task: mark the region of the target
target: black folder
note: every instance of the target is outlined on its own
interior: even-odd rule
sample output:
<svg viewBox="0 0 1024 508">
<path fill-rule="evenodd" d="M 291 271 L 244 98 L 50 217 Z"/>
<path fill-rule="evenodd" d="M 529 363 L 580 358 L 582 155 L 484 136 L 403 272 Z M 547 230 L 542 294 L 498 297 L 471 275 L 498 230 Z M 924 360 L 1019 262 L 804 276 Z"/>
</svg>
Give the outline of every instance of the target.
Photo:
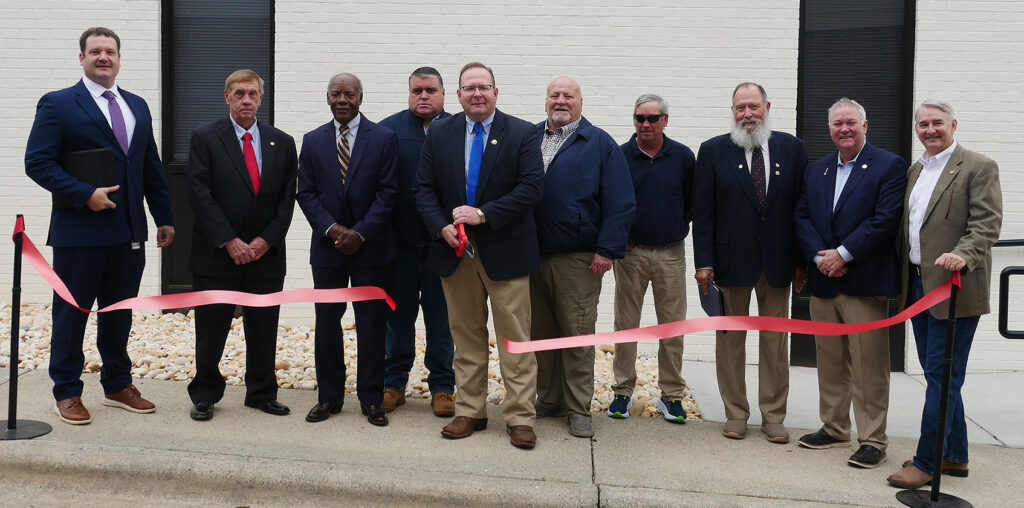
<svg viewBox="0 0 1024 508">
<path fill-rule="evenodd" d="M 119 184 L 118 174 L 115 155 L 111 148 L 94 149 L 69 152 L 62 157 L 60 163 L 64 170 L 71 176 L 85 183 L 98 187 L 111 187 Z M 75 205 L 66 196 L 52 193 L 52 205 L 54 209 L 69 209 Z M 118 203 L 118 191 L 108 193 L 108 198 L 116 204 Z"/>
<path fill-rule="evenodd" d="M 724 316 L 724 295 L 720 288 L 712 281 L 708 281 L 708 294 L 705 295 L 698 286 L 698 293 L 700 300 L 701 306 L 705 312 L 709 317 Z"/>
</svg>

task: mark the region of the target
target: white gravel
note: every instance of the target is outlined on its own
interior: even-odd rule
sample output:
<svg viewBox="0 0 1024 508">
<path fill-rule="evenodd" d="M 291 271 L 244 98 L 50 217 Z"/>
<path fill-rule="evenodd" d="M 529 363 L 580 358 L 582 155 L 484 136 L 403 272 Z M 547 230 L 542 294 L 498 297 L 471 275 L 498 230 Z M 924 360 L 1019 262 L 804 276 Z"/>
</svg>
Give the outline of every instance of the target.
<svg viewBox="0 0 1024 508">
<path fill-rule="evenodd" d="M 133 361 L 133 377 L 162 380 L 187 381 L 194 377 L 194 330 L 191 311 L 187 314 L 135 311 L 128 352 Z M 281 388 L 312 390 L 316 388 L 313 329 L 307 326 L 280 326 L 276 362 L 278 383 Z M 19 367 L 25 369 L 47 368 L 49 360 L 49 342 L 51 322 L 50 305 L 23 304 L 21 309 L 20 324 Z M 642 416 L 662 416 L 654 402 L 660 393 L 657 387 L 657 358 L 641 352 L 637 366 L 637 382 L 631 414 Z M 234 319 L 220 366 L 227 385 L 243 385 L 245 362 L 244 333 L 240 319 Z M 596 412 L 604 412 L 614 396 L 609 386 L 615 381 L 612 371 L 613 345 L 602 345 L 597 348 L 595 370 L 595 394 L 591 409 Z M 424 338 L 417 335 L 417 356 L 411 372 L 406 394 L 415 398 L 429 398 L 427 371 L 423 366 Z M 488 403 L 499 404 L 504 395 L 494 338 L 492 336 L 489 366 L 489 388 Z M 96 345 L 95 313 L 86 328 L 83 372 L 97 372 L 100 368 L 100 360 Z M 354 326 L 349 324 L 345 329 L 346 347 L 345 359 L 347 370 L 346 391 L 354 393 L 356 377 L 356 348 Z M 5 336 L 9 336 L 11 320 L 11 304 L 0 301 L 0 322 Z M 687 387 L 683 405 L 688 418 L 700 418 L 701 414 Z M 0 338 L 0 367 L 8 368 L 10 361 L 10 341 Z"/>
</svg>

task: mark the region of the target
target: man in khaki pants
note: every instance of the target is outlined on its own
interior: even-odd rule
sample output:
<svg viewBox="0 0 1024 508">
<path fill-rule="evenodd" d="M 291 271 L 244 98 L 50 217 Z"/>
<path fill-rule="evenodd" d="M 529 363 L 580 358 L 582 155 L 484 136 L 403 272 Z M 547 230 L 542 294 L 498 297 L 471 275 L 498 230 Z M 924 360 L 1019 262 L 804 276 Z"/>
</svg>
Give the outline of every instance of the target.
<svg viewBox="0 0 1024 508">
<path fill-rule="evenodd" d="M 693 152 L 686 146 L 668 138 L 662 133 L 668 121 L 668 104 L 662 97 L 652 94 L 643 94 L 636 100 L 633 120 L 636 133 L 621 148 L 626 156 L 636 196 L 637 208 L 625 257 L 615 264 L 615 330 L 637 328 L 640 323 L 643 300 L 649 284 L 653 287 L 656 314 L 659 324 L 685 319 L 686 310 L 685 239 L 692 216 L 692 183 L 695 160 Z M 681 371 L 683 348 L 683 336 L 659 340 L 658 359 L 658 384 L 662 394 L 656 403 L 667 421 L 685 424 L 686 414 L 681 405 L 685 384 Z M 636 384 L 636 343 L 620 343 L 615 345 L 613 399 L 607 413 L 614 418 L 627 418 L 632 404 L 631 397 Z"/>
<path fill-rule="evenodd" d="M 836 323 L 859 323 L 886 318 L 888 297 L 899 293 L 900 287 L 896 245 L 903 208 L 907 166 L 903 158 L 866 143 L 867 121 L 863 106 L 844 96 L 828 109 L 828 127 L 837 151 L 809 165 L 805 173 L 805 184 L 795 212 L 796 231 L 801 251 L 811 267 L 808 271 L 808 290 L 811 294 L 810 315 L 813 320 Z M 849 414 L 852 400 L 861 446 L 847 461 L 851 466 L 873 469 L 884 461 L 887 438 L 885 434 L 889 391 L 889 354 L 888 329 L 882 328 L 860 333 L 837 336 L 816 336 L 817 364 L 822 428 L 816 432 L 802 436 L 798 442 L 803 447 L 817 449 L 849 446 L 851 426 Z"/>
</svg>

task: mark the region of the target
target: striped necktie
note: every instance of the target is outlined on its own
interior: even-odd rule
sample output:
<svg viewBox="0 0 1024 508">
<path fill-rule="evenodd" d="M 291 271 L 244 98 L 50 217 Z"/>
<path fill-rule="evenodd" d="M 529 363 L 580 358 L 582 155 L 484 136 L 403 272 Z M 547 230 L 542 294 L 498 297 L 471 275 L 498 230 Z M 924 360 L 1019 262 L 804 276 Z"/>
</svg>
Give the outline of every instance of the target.
<svg viewBox="0 0 1024 508">
<path fill-rule="evenodd" d="M 350 131 L 348 125 L 342 125 L 340 128 L 340 136 L 337 145 L 337 154 L 343 183 L 346 182 L 350 157 L 350 148 L 347 136 Z"/>
</svg>

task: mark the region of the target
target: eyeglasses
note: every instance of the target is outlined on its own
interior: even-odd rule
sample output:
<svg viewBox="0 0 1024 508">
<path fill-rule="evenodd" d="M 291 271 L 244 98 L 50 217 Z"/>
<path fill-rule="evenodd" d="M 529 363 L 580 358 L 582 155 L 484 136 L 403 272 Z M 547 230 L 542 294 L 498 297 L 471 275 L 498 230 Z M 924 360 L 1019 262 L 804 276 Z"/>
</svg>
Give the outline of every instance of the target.
<svg viewBox="0 0 1024 508">
<path fill-rule="evenodd" d="M 459 87 L 463 92 L 471 94 L 478 91 L 482 93 L 486 93 L 490 91 L 494 88 L 494 85 L 487 84 L 483 85 L 473 85 L 461 86 Z"/>
<path fill-rule="evenodd" d="M 652 124 L 659 122 L 664 115 L 662 114 L 653 114 L 649 115 L 634 115 L 635 120 L 638 124 L 642 124 L 646 121 Z"/>
</svg>

